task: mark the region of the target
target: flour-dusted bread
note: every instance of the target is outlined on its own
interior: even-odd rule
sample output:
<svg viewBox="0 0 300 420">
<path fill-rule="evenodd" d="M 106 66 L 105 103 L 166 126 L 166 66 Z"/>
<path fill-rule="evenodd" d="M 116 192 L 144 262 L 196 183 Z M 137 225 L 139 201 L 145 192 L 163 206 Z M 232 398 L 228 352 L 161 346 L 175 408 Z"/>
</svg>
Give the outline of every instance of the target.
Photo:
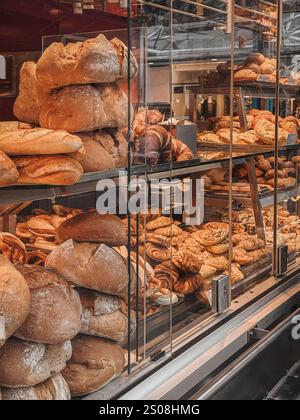
<svg viewBox="0 0 300 420">
<path fill-rule="evenodd" d="M 14 334 L 18 338 L 30 341 L 48 344 L 62 343 L 71 340 L 80 332 L 81 324 L 81 305 L 79 296 L 77 292 L 54 271 L 36 266 L 27 266 L 18 264 L 16 268 L 24 277 L 30 289 L 31 297 L 31 305 L 30 312 L 26 320 L 23 324 Z"/>
<path fill-rule="evenodd" d="M 121 167 L 127 167 L 128 163 L 128 142 L 120 131 L 110 130 L 102 130 L 88 133 L 79 133 L 78 135 L 81 139 L 83 143 L 85 151 L 85 156 L 82 162 L 83 167 L 85 172 L 95 172 L 99 171 L 110 170 Z"/>
<path fill-rule="evenodd" d="M 13 184 L 17 182 L 19 177 L 19 174 L 17 169 L 14 163 L 5 153 L 0 150 L 0 186 L 4 186 Z"/>
<path fill-rule="evenodd" d="M 40 85 L 37 80 L 36 73 L 36 63 L 32 62 L 25 62 L 22 67 L 20 73 L 20 83 L 19 94 L 15 102 L 14 107 L 14 113 L 15 117 L 22 121 L 38 125 L 39 123 L 39 115 L 41 106 L 47 95 Z"/>
<path fill-rule="evenodd" d="M 25 184 L 63 185 L 72 185 L 79 181 L 83 174 L 83 169 L 80 163 L 67 155 L 50 155 L 48 156 L 26 156 L 15 158 L 13 160 L 19 172 L 19 176 L 18 183 Z"/>
<path fill-rule="evenodd" d="M 115 215 L 109 214 L 100 215 L 96 212 L 90 212 L 77 215 L 67 220 L 60 225 L 57 230 L 57 238 L 60 243 L 62 243 L 70 239 L 72 239 L 77 242 L 81 242 L 102 243 L 112 247 L 123 246 L 127 245 L 128 240 L 125 226 L 121 219 Z"/>
<path fill-rule="evenodd" d="M 30 293 L 29 288 L 22 274 L 17 271 L 8 259 L 1 255 L 0 256 L 0 347 L 3 346 L 6 341 L 25 321 L 30 311 Z"/>
<path fill-rule="evenodd" d="M 59 87 L 71 85 L 105 83 L 115 82 L 119 79 L 126 77 L 128 72 L 127 67 L 128 48 L 120 41 L 115 39 L 111 42 L 103 35 L 101 34 L 95 38 L 87 40 L 83 42 L 71 43 L 64 45 L 61 43 L 53 43 L 47 48 L 40 59 L 37 64 L 37 78 L 40 85 L 46 92 Z M 137 72 L 137 62 L 131 53 L 131 62 L 130 73 L 133 78 Z"/>
<path fill-rule="evenodd" d="M 71 396 L 69 388 L 65 380 L 61 374 L 57 374 L 50 378 L 46 381 L 31 387 L 23 388 L 2 388 L 2 400 L 34 400 L 57 401 L 61 401 L 70 400 Z"/>
<path fill-rule="evenodd" d="M 30 387 L 45 381 L 54 375 L 60 373 L 65 367 L 67 361 L 71 358 L 72 348 L 70 341 L 62 344 L 48 345 L 23 341 L 16 338 L 10 338 L 0 350 L 0 385 L 5 387 L 12 388 Z"/>
<path fill-rule="evenodd" d="M 49 255 L 46 261 L 46 266 L 54 269 L 66 280 L 74 284 L 101 292 L 119 296 L 127 296 L 128 280 L 127 266 L 123 258 L 113 249 L 104 244 L 77 243 L 70 239 L 59 246 Z"/>
<path fill-rule="evenodd" d="M 109 339 L 113 341 L 120 342 L 124 340 L 128 337 L 128 308 L 124 301 L 117 297 L 81 288 L 78 291 L 82 306 L 82 314 L 81 333 L 85 334 Z M 132 310 L 131 319 L 130 333 L 134 332 L 136 328 L 136 319 L 135 314 Z"/>
<path fill-rule="evenodd" d="M 98 390 L 106 385 L 121 374 L 125 365 L 125 358 L 124 353 L 119 345 L 108 340 L 98 338 L 84 335 L 78 335 L 72 342 L 72 357 L 62 373 L 70 389 L 72 396 L 78 396 L 85 395 Z"/>
<path fill-rule="evenodd" d="M 46 155 L 71 153 L 79 151 L 83 145 L 81 140 L 78 136 L 72 135 L 65 131 L 61 130 L 50 130 L 38 128 L 26 130 L 22 129 L 14 131 L 0 131 L 0 149 L 8 155 L 10 156 L 27 155 Z"/>
<path fill-rule="evenodd" d="M 87 132 L 105 128 L 124 128 L 128 126 L 128 108 L 133 116 L 132 109 L 129 104 L 127 96 L 115 82 L 114 84 L 71 86 L 55 90 L 51 94 L 43 104 L 40 115 L 40 123 L 41 127 L 54 130 L 65 130 L 71 133 Z"/>
</svg>

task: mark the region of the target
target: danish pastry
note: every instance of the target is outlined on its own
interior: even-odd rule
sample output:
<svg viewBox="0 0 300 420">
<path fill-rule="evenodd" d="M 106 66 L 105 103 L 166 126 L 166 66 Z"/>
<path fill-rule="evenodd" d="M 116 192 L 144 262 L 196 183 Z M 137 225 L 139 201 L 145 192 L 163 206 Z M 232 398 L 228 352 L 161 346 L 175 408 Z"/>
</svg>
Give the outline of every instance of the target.
<svg viewBox="0 0 300 420">
<path fill-rule="evenodd" d="M 172 262 L 180 271 L 194 273 L 198 273 L 200 270 L 202 265 L 198 258 L 192 254 L 188 252 L 182 251 L 180 251 L 172 257 Z"/>
<path fill-rule="evenodd" d="M 206 279 L 213 276 L 217 273 L 217 268 L 207 265 L 206 266 L 205 264 L 201 266 L 201 269 L 199 273 L 201 275 L 202 279 Z"/>
<path fill-rule="evenodd" d="M 173 248 L 158 247 L 151 243 L 147 243 L 145 247 L 146 253 L 149 258 L 155 262 L 160 263 L 171 259 L 172 255 L 176 253 L 176 250 Z"/>
<path fill-rule="evenodd" d="M 178 269 L 174 266 L 170 260 L 162 263 L 156 266 L 154 270 L 155 276 L 156 279 L 163 280 L 168 283 L 168 288 L 174 284 L 180 278 L 180 274 Z"/>
<path fill-rule="evenodd" d="M 229 249 L 229 242 L 228 240 L 219 244 L 208 247 L 207 246 L 207 250 L 211 253 L 215 255 L 221 255 L 227 253 Z"/>
<path fill-rule="evenodd" d="M 155 234 L 159 235 L 166 236 L 170 237 L 177 236 L 181 235 L 183 232 L 183 230 L 179 227 L 177 225 L 173 224 L 165 227 L 161 227 L 161 228 L 155 230 Z"/>
<path fill-rule="evenodd" d="M 229 261 L 226 257 L 222 256 L 218 256 L 220 257 L 215 257 L 208 259 L 207 258 L 206 264 L 218 270 L 216 271 L 223 271 L 228 270 L 229 265 Z"/>
<path fill-rule="evenodd" d="M 163 216 L 160 216 L 154 220 L 147 223 L 146 228 L 146 230 L 150 231 L 158 229 L 164 227 L 170 226 L 173 222 L 171 218 Z"/>
<path fill-rule="evenodd" d="M 213 230 L 205 229 L 192 234 L 193 239 L 194 239 L 200 243 L 201 245 L 210 247 L 211 246 L 219 244 L 225 240 L 227 238 L 228 234 L 228 230 L 224 229 L 219 229 Z"/>
<path fill-rule="evenodd" d="M 260 140 L 263 144 L 267 144 L 273 145 L 275 142 L 275 125 L 271 122 L 266 119 L 263 119 L 256 124 L 255 129 L 255 133 Z M 285 145 L 287 141 L 288 133 L 280 128 L 278 128 L 278 144 L 281 145 Z"/>
</svg>

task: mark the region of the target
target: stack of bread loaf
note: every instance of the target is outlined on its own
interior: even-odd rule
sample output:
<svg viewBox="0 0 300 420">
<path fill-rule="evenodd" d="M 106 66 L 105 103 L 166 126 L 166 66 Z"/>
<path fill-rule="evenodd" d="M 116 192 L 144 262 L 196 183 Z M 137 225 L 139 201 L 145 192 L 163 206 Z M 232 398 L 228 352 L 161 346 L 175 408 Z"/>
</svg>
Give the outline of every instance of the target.
<svg viewBox="0 0 300 420">
<path fill-rule="evenodd" d="M 45 266 L 49 269 L 53 269 L 70 284 L 74 285 L 80 297 L 82 309 L 81 334 L 72 341 L 73 355 L 62 373 L 69 386 L 72 396 L 79 396 L 93 392 L 104 386 L 123 371 L 125 364 L 124 352 L 118 343 L 126 339 L 128 335 L 128 309 L 125 303 L 128 299 L 128 273 L 126 259 L 114 248 L 127 246 L 127 236 L 125 226 L 117 216 L 111 215 L 100 215 L 95 212 L 77 214 L 60 225 L 57 230 L 57 238 L 60 245 L 47 257 Z M 131 312 L 130 317 L 131 322 L 129 333 L 135 330 L 135 314 Z"/>
<path fill-rule="evenodd" d="M 66 185 L 76 183 L 84 172 L 90 172 L 113 169 L 117 167 L 127 166 L 128 148 L 127 142 L 120 130 L 128 126 L 130 105 L 126 94 L 122 91 L 117 82 L 137 74 L 137 62 L 130 52 L 130 69 L 128 69 L 128 49 L 119 39 L 108 40 L 101 34 L 97 38 L 71 44 L 54 43 L 47 48 L 37 63 L 27 62 L 22 67 L 20 77 L 20 92 L 14 107 L 14 115 L 23 123 L 11 122 L 0 124 L 0 185 L 8 185 L 16 182 L 23 183 Z M 7 156 L 13 156 L 12 160 Z"/>
</svg>

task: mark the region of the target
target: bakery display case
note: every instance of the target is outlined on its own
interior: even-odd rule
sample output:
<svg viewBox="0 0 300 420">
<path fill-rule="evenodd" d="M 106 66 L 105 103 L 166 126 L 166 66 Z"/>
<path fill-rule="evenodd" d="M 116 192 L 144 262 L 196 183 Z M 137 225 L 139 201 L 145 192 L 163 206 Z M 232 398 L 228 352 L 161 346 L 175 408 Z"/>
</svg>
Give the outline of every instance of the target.
<svg viewBox="0 0 300 420">
<path fill-rule="evenodd" d="M 198 399 L 213 395 L 216 386 L 229 380 L 222 369 L 242 364 L 245 350 L 250 353 L 284 330 L 299 300 L 300 214 L 299 210 L 300 128 L 297 47 L 281 28 L 284 24 L 293 28 L 296 13 L 281 0 L 201 1 L 181 0 L 177 2 L 140 0 L 136 3 L 129 2 L 126 19 L 114 21 L 108 9 L 92 9 L 74 18 L 70 3 L 57 4 L 63 22 L 50 31 L 40 32 L 40 51 L 26 43 L 26 53 L 18 54 L 1 45 L 0 54 L 18 61 L 18 78 L 11 83 L 19 88 L 0 121 L 0 278 L 14 279 L 7 285 L 0 282 L 0 342 L 0 386 L 3 399 Z M 21 367 L 16 373 L 3 368 L 16 363 Z M 105 19 L 112 19 L 114 29 L 104 30 Z M 35 361 L 28 367 L 25 360 L 29 353 Z"/>
</svg>

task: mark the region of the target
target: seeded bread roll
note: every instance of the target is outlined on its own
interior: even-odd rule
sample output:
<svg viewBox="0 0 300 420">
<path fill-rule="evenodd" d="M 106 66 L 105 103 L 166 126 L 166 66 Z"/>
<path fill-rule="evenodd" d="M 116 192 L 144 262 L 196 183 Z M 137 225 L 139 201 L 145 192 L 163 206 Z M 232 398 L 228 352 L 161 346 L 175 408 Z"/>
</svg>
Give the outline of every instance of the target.
<svg viewBox="0 0 300 420">
<path fill-rule="evenodd" d="M 71 358 L 72 350 L 71 342 L 67 342 L 62 344 L 52 345 L 46 345 L 39 343 L 33 343 L 20 340 L 16 338 L 10 338 L 0 350 L 0 385 L 9 388 L 17 388 L 33 386 L 45 381 L 55 374 L 59 373 L 66 367 L 66 362 Z"/>
<path fill-rule="evenodd" d="M 72 342 L 72 349 L 73 351 L 71 359 L 62 373 L 70 389 L 72 396 L 82 396 L 98 390 L 106 385 L 122 373 L 125 365 L 125 360 L 124 353 L 119 345 L 108 340 L 82 335 L 78 335 Z"/>
</svg>

